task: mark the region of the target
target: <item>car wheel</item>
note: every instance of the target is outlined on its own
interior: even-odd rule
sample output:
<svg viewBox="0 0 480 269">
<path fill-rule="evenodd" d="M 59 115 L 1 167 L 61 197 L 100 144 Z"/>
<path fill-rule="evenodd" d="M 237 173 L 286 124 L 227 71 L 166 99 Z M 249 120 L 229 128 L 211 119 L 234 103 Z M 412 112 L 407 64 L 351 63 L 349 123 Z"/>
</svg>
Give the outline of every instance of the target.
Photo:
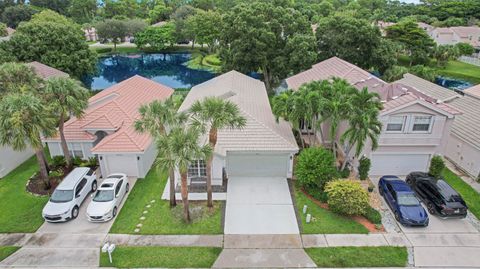
<svg viewBox="0 0 480 269">
<path fill-rule="evenodd" d="M 396 220 L 399 221 L 400 221 L 400 216 L 398 212 L 395 212 L 394 215 Z"/>
<path fill-rule="evenodd" d="M 130 192 L 129 191 L 129 185 L 127 182 L 126 187 L 126 193 Z"/>
<path fill-rule="evenodd" d="M 97 186 L 97 181 L 95 181 L 97 180 L 93 181 L 91 188 L 91 192 L 95 192 L 97 190 L 98 184 Z"/>
<path fill-rule="evenodd" d="M 406 179 L 406 183 L 409 185 L 411 185 L 411 179 Z"/>
<path fill-rule="evenodd" d="M 384 192 L 382 187 L 380 185 L 378 189 L 379 189 L 379 193 L 382 197 L 384 194 Z"/>
<path fill-rule="evenodd" d="M 114 207 L 112 214 L 113 217 L 115 217 L 117 213 L 117 207 Z"/>
<path fill-rule="evenodd" d="M 429 213 L 433 215 L 434 214 L 436 213 L 434 207 L 434 205 L 430 202 L 428 202 L 427 205 L 427 209 Z"/>
<path fill-rule="evenodd" d="M 77 218 L 79 213 L 79 209 L 78 206 L 75 206 L 72 210 L 71 214 L 71 218 L 73 219 Z"/>
</svg>

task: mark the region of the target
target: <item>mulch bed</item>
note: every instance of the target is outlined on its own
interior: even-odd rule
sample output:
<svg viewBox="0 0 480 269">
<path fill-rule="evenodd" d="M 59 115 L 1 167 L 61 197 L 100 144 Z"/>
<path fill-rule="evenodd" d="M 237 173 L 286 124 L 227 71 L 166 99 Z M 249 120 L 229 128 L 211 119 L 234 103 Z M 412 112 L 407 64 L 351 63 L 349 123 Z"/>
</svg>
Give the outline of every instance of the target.
<svg viewBox="0 0 480 269">
<path fill-rule="evenodd" d="M 41 195 L 39 196 L 51 195 L 56 188 L 60 183 L 62 181 L 63 177 L 50 177 L 49 180 L 49 188 L 45 187 L 45 182 L 40 178 L 40 174 L 38 172 L 32 176 L 27 183 L 26 188 L 26 190 L 34 195 Z M 54 167 L 56 168 L 51 167 L 51 171 L 56 170 L 62 169 L 63 170 L 63 174 L 66 175 L 72 170 L 71 168 L 63 167 Z"/>
</svg>

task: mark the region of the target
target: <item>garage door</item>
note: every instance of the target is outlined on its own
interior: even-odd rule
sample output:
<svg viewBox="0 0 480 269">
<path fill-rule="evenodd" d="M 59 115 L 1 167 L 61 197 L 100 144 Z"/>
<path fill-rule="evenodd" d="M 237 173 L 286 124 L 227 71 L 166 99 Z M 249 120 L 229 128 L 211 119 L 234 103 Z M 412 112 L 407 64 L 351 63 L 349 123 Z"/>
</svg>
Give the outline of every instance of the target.
<svg viewBox="0 0 480 269">
<path fill-rule="evenodd" d="M 108 155 L 104 157 L 105 163 L 105 167 L 107 171 L 107 174 L 116 173 L 124 173 L 130 176 L 138 177 L 138 172 L 137 159 L 135 155 Z"/>
<path fill-rule="evenodd" d="M 428 167 L 430 156 L 429 154 L 383 154 L 375 153 L 377 154 L 372 154 L 371 162 L 372 164 L 370 174 L 373 175 L 406 175 L 413 171 L 426 171 Z"/>
<path fill-rule="evenodd" d="M 287 177 L 287 174 L 289 158 L 289 154 L 271 154 L 261 153 L 243 154 L 227 153 L 227 172 L 230 177 L 234 176 L 271 177 Z"/>
</svg>

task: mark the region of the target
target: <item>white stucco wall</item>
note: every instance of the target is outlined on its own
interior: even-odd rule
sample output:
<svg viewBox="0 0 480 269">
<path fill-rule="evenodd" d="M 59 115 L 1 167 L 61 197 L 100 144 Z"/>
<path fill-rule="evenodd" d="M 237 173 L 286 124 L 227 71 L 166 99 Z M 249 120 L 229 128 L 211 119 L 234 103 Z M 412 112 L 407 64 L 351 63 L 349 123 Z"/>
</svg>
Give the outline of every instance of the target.
<svg viewBox="0 0 480 269">
<path fill-rule="evenodd" d="M 140 159 L 138 163 L 139 167 L 139 176 L 140 178 L 144 178 L 152 167 L 153 164 L 157 156 L 158 152 L 156 148 L 155 143 L 152 143 L 142 155 L 136 155 L 141 158 Z"/>
<path fill-rule="evenodd" d="M 91 142 L 68 142 L 67 145 L 70 150 L 72 149 L 72 146 L 79 147 L 81 148 L 85 159 L 96 156 L 92 154 L 91 150 L 93 147 L 93 143 Z M 63 156 L 63 151 L 61 147 L 61 143 L 59 142 L 47 142 L 47 143 L 51 157 L 58 156 Z"/>
<path fill-rule="evenodd" d="M 29 158 L 34 154 L 33 150 L 30 148 L 25 149 L 27 150 L 21 151 L 14 151 L 11 147 L 5 146 L 0 146 L 0 178 L 4 177 L 5 176 L 19 165 L 25 161 Z"/>
<path fill-rule="evenodd" d="M 470 144 L 464 142 L 454 134 L 450 134 L 448 141 L 447 148 L 445 155 L 457 165 L 467 172 L 475 179 L 480 177 L 480 150 L 476 148 Z"/>
</svg>

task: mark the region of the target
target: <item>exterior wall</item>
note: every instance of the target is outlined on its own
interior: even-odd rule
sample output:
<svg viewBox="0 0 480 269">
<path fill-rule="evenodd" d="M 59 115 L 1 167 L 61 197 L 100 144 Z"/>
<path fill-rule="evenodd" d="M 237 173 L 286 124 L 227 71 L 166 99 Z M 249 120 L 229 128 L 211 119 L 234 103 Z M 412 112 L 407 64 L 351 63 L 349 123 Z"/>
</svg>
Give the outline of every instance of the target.
<svg viewBox="0 0 480 269">
<path fill-rule="evenodd" d="M 83 159 L 87 159 L 96 156 L 90 151 L 93 147 L 93 143 L 91 142 L 67 142 L 67 145 L 70 151 L 74 148 L 72 147 L 81 148 L 83 155 Z M 51 157 L 58 156 L 63 156 L 63 151 L 61 147 L 61 143 L 59 142 L 47 142 L 50 154 Z"/>
<path fill-rule="evenodd" d="M 480 150 L 467 143 L 464 142 L 454 134 L 450 134 L 448 141 L 446 153 L 445 155 L 453 162 L 467 172 L 471 176 L 475 179 L 480 177 Z"/>
<path fill-rule="evenodd" d="M 29 158 L 34 154 L 33 150 L 30 148 L 25 149 L 27 150 L 21 151 L 14 151 L 11 147 L 5 146 L 0 146 L 0 178 L 4 177 L 5 176 L 19 165 L 25 161 Z"/>
<path fill-rule="evenodd" d="M 141 158 L 140 159 L 138 163 L 139 169 L 139 176 L 140 178 L 144 178 L 147 174 L 152 166 L 156 158 L 158 152 L 155 146 L 155 143 L 152 143 L 142 155 L 140 155 L 136 156 Z"/>
<path fill-rule="evenodd" d="M 217 154 L 214 154 L 214 156 L 212 164 L 212 185 L 222 185 L 223 173 L 223 168 L 226 167 L 226 162 L 225 157 L 222 156 Z"/>
</svg>

